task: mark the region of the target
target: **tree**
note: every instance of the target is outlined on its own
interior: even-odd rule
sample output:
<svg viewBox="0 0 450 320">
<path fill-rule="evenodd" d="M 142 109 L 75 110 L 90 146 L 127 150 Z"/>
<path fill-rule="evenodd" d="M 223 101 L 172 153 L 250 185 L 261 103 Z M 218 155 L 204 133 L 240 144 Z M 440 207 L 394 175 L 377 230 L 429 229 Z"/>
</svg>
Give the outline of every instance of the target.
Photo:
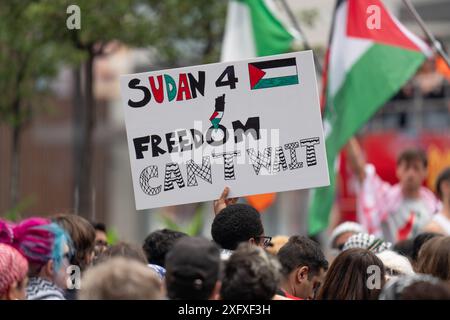
<svg viewBox="0 0 450 320">
<path fill-rule="evenodd" d="M 155 0 L 147 0 L 153 13 L 153 23 L 156 27 L 153 34 L 152 45 L 157 51 L 157 55 L 162 64 L 169 67 L 216 62 L 219 60 L 222 41 L 225 23 L 227 6 L 227 1 L 193 0 L 188 1 L 176 0 L 167 0 L 163 1 Z"/>
<path fill-rule="evenodd" d="M 26 109 L 21 106 L 32 97 L 31 91 L 24 88 L 33 88 L 34 76 L 41 78 L 55 75 L 58 60 L 74 64 L 75 92 L 80 104 L 74 107 L 76 132 L 75 139 L 75 185 L 78 195 L 75 199 L 75 207 L 82 214 L 88 217 L 91 210 L 92 178 L 93 131 L 96 123 L 95 111 L 93 67 L 96 58 L 110 53 L 121 44 L 134 47 L 151 47 L 157 50 L 159 61 L 169 66 L 217 61 L 222 37 L 226 11 L 226 2 L 203 0 L 182 1 L 178 0 L 123 0 L 119 1 L 101 0 L 79 0 L 76 4 L 79 8 L 80 29 L 68 29 L 66 23 L 73 11 L 68 14 L 67 9 L 72 3 L 67 0 L 48 0 L 26 1 L 13 0 L 1 5 L 2 29 L 1 36 L 8 41 L 7 50 L 2 47 L 1 57 L 8 59 L 12 56 L 19 61 L 17 65 L 9 66 L 5 63 L 3 72 L 11 76 L 2 88 L 4 92 L 15 92 L 17 95 L 2 99 L 2 105 L 16 133 L 20 131 L 25 120 Z M 18 177 L 17 149 L 20 133 L 14 135 L 13 152 L 15 167 L 13 176 Z M 17 179 L 13 179 L 12 190 L 17 190 Z M 12 191 L 13 198 L 17 199 L 17 191 Z M 29 59 L 41 59 L 38 64 Z M 48 55 L 59 55 L 57 60 Z M 20 47 L 19 54 L 15 53 L 16 47 Z"/>
<path fill-rule="evenodd" d="M 35 99 L 47 91 L 49 81 L 56 73 L 58 64 L 65 55 L 64 49 L 52 40 L 52 35 L 44 30 L 35 28 L 34 23 L 36 17 L 34 9 L 35 1 L 26 0 L 0 1 L 0 120 L 12 127 L 10 194 L 10 207 L 17 207 L 20 197 L 19 175 L 20 161 L 20 143 L 22 130 L 31 120 L 33 115 L 37 113 L 39 106 Z"/>
<path fill-rule="evenodd" d="M 72 1 L 62 0 L 42 0 L 38 8 L 41 18 L 38 23 L 46 30 L 50 30 L 61 43 L 69 44 L 82 58 L 81 71 L 78 67 L 75 72 L 77 97 L 83 92 L 80 106 L 75 106 L 75 154 L 76 158 L 74 171 L 76 193 L 79 197 L 75 197 L 75 209 L 81 214 L 88 217 L 91 211 L 91 197 L 93 189 L 92 168 L 93 140 L 93 131 L 96 123 L 95 114 L 96 109 L 93 90 L 94 86 L 93 68 L 95 59 L 100 56 L 110 54 L 121 44 L 132 46 L 147 46 L 152 32 L 151 19 L 145 1 L 129 0 L 114 1 L 104 0 L 79 0 L 76 4 L 79 8 L 81 24 L 79 29 L 69 29 L 65 27 L 67 19 L 71 17 L 66 12 Z"/>
<path fill-rule="evenodd" d="M 218 47 L 221 42 L 225 17 L 226 3 L 206 0 L 194 0 L 190 1 L 172 0 L 159 1 L 153 0 L 123 0 L 119 1 L 99 0 L 83 0 L 77 1 L 81 15 L 81 30 L 69 30 L 60 27 L 68 17 L 65 10 L 71 3 L 66 0 L 43 0 L 40 9 L 43 23 L 46 29 L 53 29 L 53 33 L 58 34 L 57 38 L 70 44 L 76 50 L 82 53 L 83 57 L 84 80 L 82 86 L 84 94 L 82 101 L 82 110 L 79 109 L 78 124 L 81 134 L 75 142 L 77 156 L 75 173 L 79 204 L 74 204 L 81 214 L 87 215 L 91 209 L 92 179 L 91 165 L 92 161 L 92 136 L 95 125 L 95 103 L 93 95 L 93 65 L 96 57 L 111 53 L 111 43 L 118 43 L 136 47 L 153 47 L 166 65 L 175 66 L 184 61 L 205 62 L 216 61 L 219 53 Z M 78 72 L 77 78 L 82 78 Z"/>
</svg>

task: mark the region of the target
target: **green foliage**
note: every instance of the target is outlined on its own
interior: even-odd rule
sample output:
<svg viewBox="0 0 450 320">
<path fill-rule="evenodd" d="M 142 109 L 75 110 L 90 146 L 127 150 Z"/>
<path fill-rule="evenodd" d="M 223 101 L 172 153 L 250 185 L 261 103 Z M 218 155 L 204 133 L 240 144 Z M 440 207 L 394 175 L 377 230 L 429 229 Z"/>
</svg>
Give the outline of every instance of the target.
<svg viewBox="0 0 450 320">
<path fill-rule="evenodd" d="M 14 127 L 19 126 L 31 117 L 33 111 L 29 106 L 36 96 L 46 91 L 50 78 L 56 74 L 59 61 L 66 56 L 66 49 L 54 41 L 48 32 L 35 27 L 36 18 L 34 11 L 35 1 L 26 0 L 16 1 L 0 1 L 0 93 L 0 119 Z"/>
<path fill-rule="evenodd" d="M 106 235 L 107 237 L 107 242 L 109 245 L 113 245 L 117 243 L 119 241 L 119 237 L 117 231 L 113 228 L 112 228 L 108 230 Z"/>
<path fill-rule="evenodd" d="M 16 221 L 20 220 L 21 216 L 21 214 L 34 205 L 36 201 L 35 197 L 30 196 L 19 202 L 16 206 L 8 210 L 3 216 L 4 216 L 6 220 L 12 221 Z"/>
<path fill-rule="evenodd" d="M 54 34 L 60 43 L 67 42 L 76 49 L 82 51 L 93 50 L 98 54 L 104 53 L 105 46 L 112 41 L 118 41 L 125 44 L 136 46 L 143 46 L 148 45 L 149 36 L 152 32 L 152 28 L 151 17 L 146 6 L 146 1 L 132 0 L 122 0 L 118 1 L 104 0 L 79 0 L 75 2 L 68 0 L 40 0 L 33 9 L 35 15 L 39 17 L 36 22 L 40 28 Z M 66 21 L 70 15 L 66 11 L 71 4 L 75 4 L 80 7 L 81 23 L 81 28 L 78 30 L 69 30 L 66 26 Z"/>
<path fill-rule="evenodd" d="M 137 47 L 152 47 L 156 49 L 158 59 L 167 65 L 174 66 L 186 64 L 218 61 L 226 14 L 226 1 L 194 0 L 187 1 L 177 0 L 122 0 L 118 1 L 102 0 L 80 0 L 76 2 L 81 11 L 81 30 L 70 30 L 65 26 L 69 15 L 66 10 L 74 2 L 69 0 L 11 0 L 0 2 L 0 93 L 0 117 L 12 126 L 18 126 L 30 117 L 36 110 L 27 108 L 37 95 L 45 92 L 62 63 L 79 64 L 90 55 L 99 55 L 107 53 L 108 44 L 117 42 Z"/>
<path fill-rule="evenodd" d="M 151 45 L 157 49 L 159 58 L 162 63 L 171 66 L 178 66 L 201 63 L 218 62 L 223 36 L 226 15 L 227 1 L 195 0 L 186 1 L 178 0 L 148 0 L 147 2 L 150 6 L 155 27 Z"/>
<path fill-rule="evenodd" d="M 203 216 L 204 216 L 203 211 L 203 205 L 200 205 L 197 209 L 194 215 L 190 221 L 185 225 L 178 224 L 172 219 L 166 216 L 161 216 L 160 218 L 165 227 L 172 230 L 177 231 L 183 232 L 191 236 L 197 236 L 201 234 L 204 223 Z"/>
<path fill-rule="evenodd" d="M 319 16 L 319 12 L 317 8 L 312 8 L 310 9 L 305 9 L 298 12 L 298 15 L 300 23 L 305 25 L 309 27 L 309 28 L 313 28 L 315 25 Z"/>
</svg>

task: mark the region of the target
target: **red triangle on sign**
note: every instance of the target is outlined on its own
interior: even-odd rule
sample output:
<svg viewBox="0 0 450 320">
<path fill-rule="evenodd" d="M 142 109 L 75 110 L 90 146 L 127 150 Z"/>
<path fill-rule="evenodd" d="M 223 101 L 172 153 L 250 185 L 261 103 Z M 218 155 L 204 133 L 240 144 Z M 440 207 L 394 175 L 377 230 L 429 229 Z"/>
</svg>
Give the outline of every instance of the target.
<svg viewBox="0 0 450 320">
<path fill-rule="evenodd" d="M 211 116 L 209 120 L 210 120 L 210 121 L 214 119 L 218 116 L 218 112 L 216 111 L 214 111 L 214 112 Z"/>
<path fill-rule="evenodd" d="M 399 27 L 392 18 L 380 0 L 348 0 L 347 34 L 348 36 L 353 37 L 362 38 L 383 44 L 395 46 L 416 51 L 421 51 L 418 47 Z M 379 29 L 374 21 L 379 21 Z"/>
<path fill-rule="evenodd" d="M 253 89 L 256 84 L 263 78 L 266 73 L 266 72 L 258 68 L 251 64 L 248 64 L 248 65 L 250 80 L 251 89 Z"/>
</svg>

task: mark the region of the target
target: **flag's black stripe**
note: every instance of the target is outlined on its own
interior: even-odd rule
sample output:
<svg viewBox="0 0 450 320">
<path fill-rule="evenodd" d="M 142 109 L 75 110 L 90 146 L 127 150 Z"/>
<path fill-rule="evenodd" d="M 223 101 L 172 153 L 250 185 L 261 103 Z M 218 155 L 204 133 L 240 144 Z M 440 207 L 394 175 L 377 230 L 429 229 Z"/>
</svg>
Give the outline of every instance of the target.
<svg viewBox="0 0 450 320">
<path fill-rule="evenodd" d="M 265 69 L 281 67 L 292 66 L 296 66 L 296 59 L 294 58 L 285 58 L 287 59 L 267 60 L 269 61 L 256 62 L 250 63 L 254 66 L 260 69 Z"/>
<path fill-rule="evenodd" d="M 215 111 L 220 112 L 220 111 L 224 112 L 225 102 L 225 94 L 221 95 L 223 96 L 216 97 L 215 102 Z"/>
</svg>

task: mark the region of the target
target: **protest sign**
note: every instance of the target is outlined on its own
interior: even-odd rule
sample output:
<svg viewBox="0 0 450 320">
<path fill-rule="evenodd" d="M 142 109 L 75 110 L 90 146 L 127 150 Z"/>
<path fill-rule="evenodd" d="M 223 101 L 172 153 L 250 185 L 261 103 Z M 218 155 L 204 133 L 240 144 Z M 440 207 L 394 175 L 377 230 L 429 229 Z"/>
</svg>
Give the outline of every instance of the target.
<svg viewBox="0 0 450 320">
<path fill-rule="evenodd" d="M 316 187 L 328 185 L 329 180 L 314 65 L 311 50 L 234 62 L 219 63 L 121 76 L 121 91 L 123 102 L 136 206 L 138 210 L 142 209 L 212 200 L 218 198 L 225 186 L 230 187 L 232 197 Z"/>
</svg>

